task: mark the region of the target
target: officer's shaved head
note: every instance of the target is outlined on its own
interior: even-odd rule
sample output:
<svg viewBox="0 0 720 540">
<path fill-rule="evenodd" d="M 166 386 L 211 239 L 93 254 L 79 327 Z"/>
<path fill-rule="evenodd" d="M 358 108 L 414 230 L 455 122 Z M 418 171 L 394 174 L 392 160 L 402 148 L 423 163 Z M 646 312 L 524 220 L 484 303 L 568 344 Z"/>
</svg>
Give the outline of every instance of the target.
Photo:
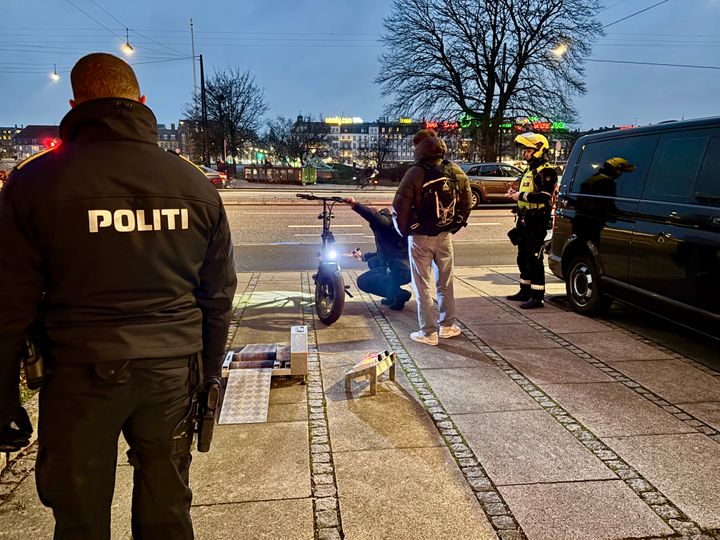
<svg viewBox="0 0 720 540">
<path fill-rule="evenodd" d="M 141 99 L 138 81 L 132 68 L 122 59 L 107 53 L 93 53 L 83 57 L 76 63 L 71 72 L 71 82 L 75 103 L 101 98 L 123 98 L 137 101 Z"/>
</svg>

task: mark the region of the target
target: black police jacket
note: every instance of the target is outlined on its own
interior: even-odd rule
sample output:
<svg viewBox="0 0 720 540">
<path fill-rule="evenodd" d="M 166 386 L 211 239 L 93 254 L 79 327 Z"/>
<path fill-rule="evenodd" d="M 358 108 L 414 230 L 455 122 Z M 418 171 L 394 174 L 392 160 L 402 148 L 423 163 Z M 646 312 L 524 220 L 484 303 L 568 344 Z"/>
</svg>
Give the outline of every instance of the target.
<svg viewBox="0 0 720 540">
<path fill-rule="evenodd" d="M 378 256 L 392 273 L 402 276 L 410 271 L 407 240 L 397 232 L 394 226 L 390 211 L 383 209 L 378 211 L 356 202 L 352 205 L 352 209 L 366 220 L 374 234 Z"/>
<path fill-rule="evenodd" d="M 219 373 L 227 337 L 236 282 L 229 228 L 220 196 L 203 173 L 191 163 L 158 147 L 156 120 L 151 110 L 138 102 L 115 98 L 84 101 L 68 113 L 60 124 L 61 145 L 16 167 L 0 195 L 0 414 L 17 393 L 17 360 L 31 324 L 36 320 L 43 291 L 42 347 L 52 363 L 85 363 L 132 359 L 177 357 L 202 351 L 206 376 Z"/>
</svg>

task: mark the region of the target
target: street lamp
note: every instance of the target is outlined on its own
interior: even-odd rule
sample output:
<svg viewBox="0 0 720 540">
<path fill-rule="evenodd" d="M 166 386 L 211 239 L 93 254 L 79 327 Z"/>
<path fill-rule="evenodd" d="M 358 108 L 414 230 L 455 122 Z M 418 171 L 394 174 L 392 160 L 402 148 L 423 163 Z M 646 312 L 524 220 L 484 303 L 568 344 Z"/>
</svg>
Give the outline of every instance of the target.
<svg viewBox="0 0 720 540">
<path fill-rule="evenodd" d="M 131 55 L 134 53 L 134 49 L 129 42 L 129 29 L 126 28 L 126 42 L 121 48 L 122 51 L 127 55 Z"/>
<path fill-rule="evenodd" d="M 561 59 L 569 50 L 569 48 L 568 44 L 564 42 L 560 42 L 559 44 L 554 47 L 551 51 L 551 52 L 557 59 Z"/>
<path fill-rule="evenodd" d="M 53 82 L 55 82 L 59 81 L 60 77 L 56 70 L 56 66 L 54 63 L 54 69 L 53 73 L 50 74 L 50 77 Z"/>
</svg>

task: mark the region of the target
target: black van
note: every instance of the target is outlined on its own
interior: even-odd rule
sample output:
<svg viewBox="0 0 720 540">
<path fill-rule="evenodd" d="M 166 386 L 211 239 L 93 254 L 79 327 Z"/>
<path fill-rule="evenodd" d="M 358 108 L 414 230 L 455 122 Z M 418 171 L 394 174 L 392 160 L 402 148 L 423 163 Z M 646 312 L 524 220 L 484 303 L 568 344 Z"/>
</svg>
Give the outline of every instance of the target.
<svg viewBox="0 0 720 540">
<path fill-rule="evenodd" d="M 715 337 L 720 337 L 720 117 L 663 124 L 591 135 L 580 138 L 570 156 L 559 187 L 549 263 L 551 271 L 566 283 L 568 300 L 577 313 L 590 314 L 602 312 L 616 299 L 652 312 Z"/>
</svg>

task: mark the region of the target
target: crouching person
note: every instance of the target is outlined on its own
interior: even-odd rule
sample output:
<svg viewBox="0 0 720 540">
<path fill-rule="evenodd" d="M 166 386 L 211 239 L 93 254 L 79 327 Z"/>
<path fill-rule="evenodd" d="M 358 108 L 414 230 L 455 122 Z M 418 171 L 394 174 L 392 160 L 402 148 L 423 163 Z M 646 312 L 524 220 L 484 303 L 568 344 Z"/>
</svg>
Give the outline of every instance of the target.
<svg viewBox="0 0 720 540">
<path fill-rule="evenodd" d="M 358 277 L 356 286 L 365 292 L 383 297 L 382 303 L 394 310 L 403 310 L 405 303 L 411 298 L 411 293 L 401 287 L 411 281 L 407 244 L 406 240 L 395 230 L 390 210 L 386 207 L 378 211 L 357 202 L 352 196 L 344 200 L 356 212 L 368 222 L 375 238 L 376 249 L 374 253 L 361 253 L 359 249 L 353 252 L 353 256 L 364 261 L 368 264 L 369 270 Z"/>
</svg>

